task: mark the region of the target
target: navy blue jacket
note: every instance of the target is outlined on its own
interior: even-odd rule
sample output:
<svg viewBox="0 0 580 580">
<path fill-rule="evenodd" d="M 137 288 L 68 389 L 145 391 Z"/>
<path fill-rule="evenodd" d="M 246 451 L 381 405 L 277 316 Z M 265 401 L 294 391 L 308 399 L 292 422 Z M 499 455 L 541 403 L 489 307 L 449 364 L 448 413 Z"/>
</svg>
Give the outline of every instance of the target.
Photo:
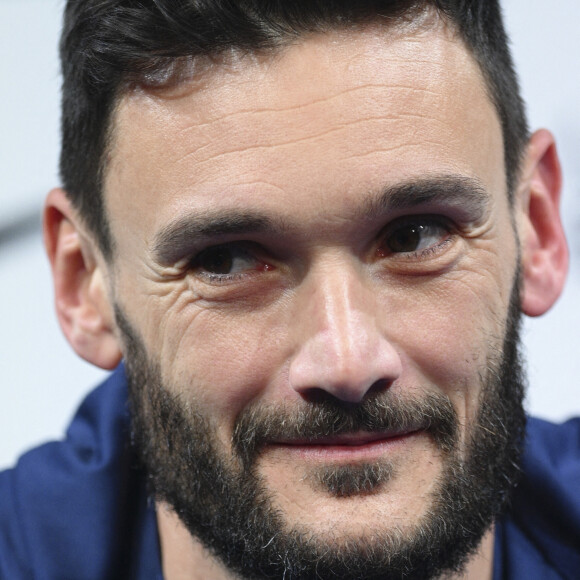
<svg viewBox="0 0 580 580">
<path fill-rule="evenodd" d="M 122 367 L 86 398 L 71 423 L 64 441 L 45 444 L 23 455 L 14 468 L 0 473 L 0 579 L 5 580 L 162 580 L 155 512 L 146 492 L 144 474 L 138 467 L 130 445 L 126 382 Z M 580 576 L 580 418 L 558 426 L 531 418 L 524 458 L 524 478 L 515 493 L 510 511 L 497 522 L 494 559 L 494 580 L 578 580 Z"/>
</svg>

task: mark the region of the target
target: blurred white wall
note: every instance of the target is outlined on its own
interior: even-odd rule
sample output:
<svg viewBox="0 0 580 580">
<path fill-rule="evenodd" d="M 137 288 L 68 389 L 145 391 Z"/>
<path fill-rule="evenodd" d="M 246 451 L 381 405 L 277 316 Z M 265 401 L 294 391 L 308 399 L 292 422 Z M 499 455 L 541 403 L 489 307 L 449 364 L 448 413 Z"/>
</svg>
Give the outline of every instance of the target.
<svg viewBox="0 0 580 580">
<path fill-rule="evenodd" d="M 78 402 L 104 374 L 78 359 L 63 339 L 53 313 L 50 277 L 41 243 L 40 229 L 35 227 L 45 193 L 58 183 L 56 168 L 58 152 L 59 87 L 57 47 L 62 0 L 0 0 L 0 183 L 0 233 L 23 222 L 20 235 L 0 238 L 0 467 L 8 465 L 26 448 L 51 438 L 60 437 Z M 573 258 L 568 288 L 559 303 L 547 316 L 526 323 L 525 340 L 528 352 L 531 385 L 527 406 L 532 413 L 557 421 L 580 412 L 580 349 L 578 336 L 580 325 L 580 179 L 580 36 L 576 31 L 580 18 L 580 3 L 575 0 L 560 0 L 549 5 L 539 0 L 504 0 L 507 23 L 512 37 L 514 53 L 530 115 L 531 127 L 549 127 L 557 135 L 565 176 L 563 212 Z"/>
<path fill-rule="evenodd" d="M 75 407 L 87 391 L 106 374 L 80 360 L 64 340 L 53 313 L 51 284 L 48 265 L 43 251 L 39 223 L 43 199 L 48 190 L 58 184 L 57 165 L 59 146 L 59 67 L 57 49 L 62 7 L 62 0 L 0 0 L 0 216 L 0 468 L 11 464 L 23 449 L 52 438 L 60 437 Z M 7 238 L 1 234 L 11 227 L 18 228 L 22 219 L 25 226 L 20 236 Z"/>
</svg>

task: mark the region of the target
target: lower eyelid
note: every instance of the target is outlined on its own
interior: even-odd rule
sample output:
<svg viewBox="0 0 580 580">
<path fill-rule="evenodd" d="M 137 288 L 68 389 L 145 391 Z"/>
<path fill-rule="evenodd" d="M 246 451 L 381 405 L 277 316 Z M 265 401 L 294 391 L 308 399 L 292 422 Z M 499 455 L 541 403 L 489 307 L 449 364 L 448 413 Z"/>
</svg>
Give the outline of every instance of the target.
<svg viewBox="0 0 580 580">
<path fill-rule="evenodd" d="M 445 255 L 447 250 L 457 240 L 457 236 L 450 231 L 445 238 L 434 244 L 424 249 L 406 253 L 394 253 L 382 256 L 380 260 L 386 260 L 388 265 L 388 263 L 399 264 L 403 267 L 407 267 L 412 268 L 414 264 L 418 265 L 425 261 L 432 260 L 436 260 L 440 254 Z"/>
<path fill-rule="evenodd" d="M 446 237 L 438 242 L 422 250 L 419 250 L 417 253 L 424 257 L 438 252 L 448 245 L 453 241 L 454 237 L 450 232 Z"/>
<path fill-rule="evenodd" d="M 217 274 L 206 272 L 199 270 L 197 272 L 193 272 L 194 276 L 211 285 L 224 285 L 250 279 L 262 275 L 266 272 L 274 269 L 274 268 L 264 263 L 264 267 L 259 269 L 250 269 L 239 272 L 236 272 L 228 274 Z"/>
<path fill-rule="evenodd" d="M 218 274 L 199 271 L 196 273 L 201 277 L 213 283 L 225 283 L 238 280 L 253 275 L 249 272 L 237 272 L 229 274 Z"/>
</svg>

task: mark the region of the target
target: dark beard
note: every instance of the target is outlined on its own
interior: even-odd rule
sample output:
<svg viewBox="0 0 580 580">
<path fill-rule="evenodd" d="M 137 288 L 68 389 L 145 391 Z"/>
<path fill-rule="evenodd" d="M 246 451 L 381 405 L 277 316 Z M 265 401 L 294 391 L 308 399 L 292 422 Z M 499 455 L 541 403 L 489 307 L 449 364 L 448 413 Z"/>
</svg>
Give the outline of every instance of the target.
<svg viewBox="0 0 580 580">
<path fill-rule="evenodd" d="M 518 464 L 525 426 L 523 406 L 524 381 L 519 352 L 519 293 L 515 286 L 510 304 L 502 353 L 493 353 L 480 378 L 483 386 L 477 420 L 468 432 L 464 451 L 460 453 L 457 416 L 448 397 L 430 393 L 419 400 L 393 397 L 388 389 L 356 406 L 327 397 L 295 412 L 285 408 L 248 410 L 238 416 L 232 442 L 233 458 L 226 454 L 217 438 L 215 423 L 179 398 L 180 389 L 163 387 L 159 366 L 153 362 L 120 309 L 115 314 L 125 342 L 135 445 L 144 463 L 154 497 L 169 504 L 193 536 L 230 569 L 245 578 L 312 579 L 432 579 L 447 571 L 460 571 L 506 503 L 518 474 Z M 304 437 L 418 426 L 428 431 L 443 457 L 442 473 L 426 516 L 409 531 L 397 529 L 372 530 L 363 537 L 322 540 L 306 528 L 288 526 L 257 471 L 256 462 L 265 443 L 272 437 Z M 378 492 L 394 474 L 394 466 L 387 462 L 321 469 L 309 476 L 318 488 L 337 497 Z"/>
</svg>

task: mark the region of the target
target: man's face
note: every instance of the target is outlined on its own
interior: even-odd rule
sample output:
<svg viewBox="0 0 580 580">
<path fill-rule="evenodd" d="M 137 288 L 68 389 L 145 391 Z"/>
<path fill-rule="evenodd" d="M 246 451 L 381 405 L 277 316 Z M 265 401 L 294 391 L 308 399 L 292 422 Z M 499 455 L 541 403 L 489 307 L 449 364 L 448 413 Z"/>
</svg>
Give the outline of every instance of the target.
<svg viewBox="0 0 580 580">
<path fill-rule="evenodd" d="M 387 529 L 405 537 L 436 508 L 443 484 L 466 458 L 485 386 L 501 365 L 509 303 L 514 287 L 518 251 L 506 189 L 501 129 L 478 68 L 462 44 L 439 27 L 413 34 L 381 29 L 313 36 L 272 56 L 239 57 L 204 74 L 201 81 L 168 94 L 131 93 L 123 99 L 116 116 L 114 144 L 106 181 L 106 201 L 115 247 L 111 292 L 123 321 L 134 331 L 158 379 L 181 406 L 184 415 L 202 418 L 222 462 L 233 474 L 251 470 L 259 497 L 277 512 L 284 530 L 299 529 L 303 536 L 345 547 L 351 539 L 379 537 Z M 372 423 L 381 406 L 371 407 L 361 423 L 347 421 L 369 400 L 401 411 Z M 312 410 L 324 404 L 343 410 L 347 427 L 337 426 L 328 415 L 318 420 Z M 258 424 L 258 441 L 244 447 Z"/>
</svg>

